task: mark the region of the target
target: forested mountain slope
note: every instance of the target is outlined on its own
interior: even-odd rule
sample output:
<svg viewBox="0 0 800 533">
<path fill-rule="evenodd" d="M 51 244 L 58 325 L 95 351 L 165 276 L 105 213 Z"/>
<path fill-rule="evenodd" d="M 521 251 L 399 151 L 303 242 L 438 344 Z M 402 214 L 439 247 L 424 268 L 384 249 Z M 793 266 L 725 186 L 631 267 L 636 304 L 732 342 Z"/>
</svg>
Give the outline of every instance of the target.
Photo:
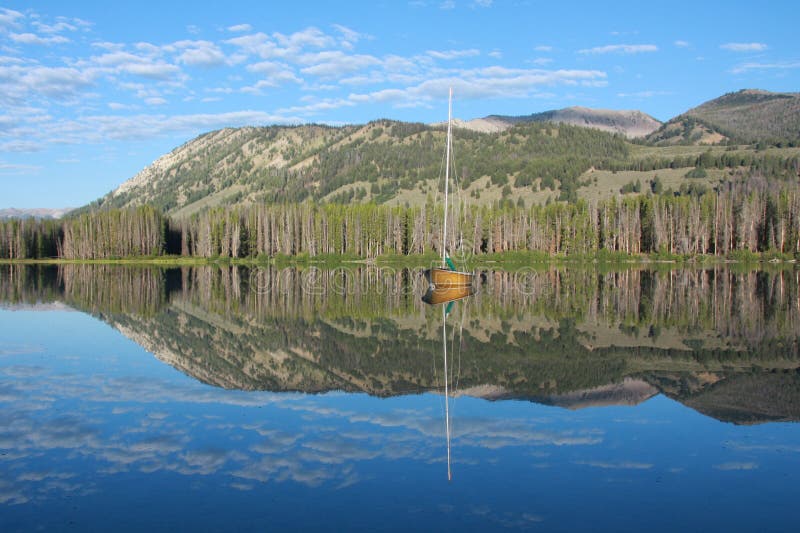
<svg viewBox="0 0 800 533">
<path fill-rule="evenodd" d="M 776 179 L 784 186 L 797 186 L 800 127 L 800 100 L 797 94 L 742 91 L 714 99 L 668 122 L 647 138 L 630 141 L 623 136 L 657 127 L 657 121 L 638 111 L 605 111 L 575 108 L 517 117 L 493 116 L 466 122 L 457 120 L 454 137 L 455 172 L 459 188 L 474 205 L 498 205 L 511 201 L 527 207 L 562 200 L 606 200 L 619 194 L 667 191 L 697 191 L 721 190 L 729 180 Z M 87 209 L 151 205 L 173 217 L 184 218 L 212 207 L 311 201 L 337 204 L 364 203 L 421 206 L 435 199 L 441 190 L 445 126 L 378 120 L 364 125 L 330 126 L 316 125 L 228 128 L 203 134 L 165 155 Z"/>
<path fill-rule="evenodd" d="M 150 204 L 170 214 L 189 214 L 209 206 L 313 200 L 343 203 L 358 201 L 386 202 L 404 196 L 421 205 L 429 194 L 434 195 L 441 172 L 445 132 L 442 127 L 382 120 L 361 126 L 329 127 L 313 125 L 290 127 L 278 126 L 258 128 L 225 129 L 202 135 L 165 155 L 97 203 L 98 207 L 121 207 Z M 576 189 L 576 179 L 592 166 L 624 165 L 631 149 L 623 137 L 581 127 L 535 123 L 519 125 L 500 133 L 482 133 L 458 129 L 454 143 L 456 170 L 461 188 L 503 188 L 511 179 L 516 188 Z"/>
<path fill-rule="evenodd" d="M 741 143 L 774 142 L 791 142 L 800 140 L 800 93 L 775 93 L 759 90 L 748 89 L 726 94 L 704 103 L 669 121 L 648 137 L 649 141 L 659 144 L 700 143 L 710 144 L 726 140 Z"/>
</svg>

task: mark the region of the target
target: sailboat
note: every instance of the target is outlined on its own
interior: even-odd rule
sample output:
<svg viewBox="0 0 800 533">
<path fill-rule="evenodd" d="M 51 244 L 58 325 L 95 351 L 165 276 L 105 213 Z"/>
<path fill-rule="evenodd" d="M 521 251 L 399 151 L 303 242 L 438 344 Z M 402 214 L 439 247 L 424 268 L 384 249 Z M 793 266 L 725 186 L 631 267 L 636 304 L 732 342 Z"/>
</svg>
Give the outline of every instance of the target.
<svg viewBox="0 0 800 533">
<path fill-rule="evenodd" d="M 454 296 L 465 291 L 472 286 L 473 274 L 468 272 L 458 271 L 452 261 L 447 254 L 447 229 L 449 201 L 449 188 L 451 160 L 452 134 L 452 89 L 450 87 L 448 103 L 448 115 L 446 145 L 444 206 L 444 217 L 441 243 L 442 263 L 441 267 L 433 267 L 425 271 L 425 276 L 430 285 L 429 292 L 454 291 Z M 456 298 L 450 298 L 442 301 L 449 301 Z M 465 294 L 459 297 L 467 296 Z"/>
</svg>

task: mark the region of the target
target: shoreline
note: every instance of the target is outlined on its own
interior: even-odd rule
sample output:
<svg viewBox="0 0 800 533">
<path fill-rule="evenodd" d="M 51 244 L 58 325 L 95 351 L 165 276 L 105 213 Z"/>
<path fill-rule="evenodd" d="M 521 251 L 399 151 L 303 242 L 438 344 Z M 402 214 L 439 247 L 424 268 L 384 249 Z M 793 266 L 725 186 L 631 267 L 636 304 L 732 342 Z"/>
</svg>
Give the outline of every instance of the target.
<svg viewBox="0 0 800 533">
<path fill-rule="evenodd" d="M 63 265 L 74 264 L 177 267 L 184 266 L 309 266 L 338 267 L 343 265 L 387 267 L 424 268 L 440 262 L 439 256 L 427 255 L 386 255 L 369 258 L 363 258 L 344 255 L 330 255 L 310 257 L 306 255 L 290 256 L 279 255 L 268 258 L 258 257 L 233 258 L 229 257 L 199 257 L 169 256 L 90 259 L 41 258 L 37 259 L 0 259 L 0 265 Z M 496 270 L 517 269 L 531 266 L 560 265 L 585 267 L 602 265 L 635 266 L 733 266 L 738 265 L 757 266 L 796 266 L 799 260 L 786 254 L 779 256 L 775 254 L 751 254 L 743 258 L 736 258 L 701 255 L 680 256 L 676 257 L 657 255 L 608 254 L 602 253 L 585 256 L 548 255 L 544 252 L 503 252 L 471 257 L 457 263 L 465 264 L 467 269 L 492 269 Z"/>
</svg>

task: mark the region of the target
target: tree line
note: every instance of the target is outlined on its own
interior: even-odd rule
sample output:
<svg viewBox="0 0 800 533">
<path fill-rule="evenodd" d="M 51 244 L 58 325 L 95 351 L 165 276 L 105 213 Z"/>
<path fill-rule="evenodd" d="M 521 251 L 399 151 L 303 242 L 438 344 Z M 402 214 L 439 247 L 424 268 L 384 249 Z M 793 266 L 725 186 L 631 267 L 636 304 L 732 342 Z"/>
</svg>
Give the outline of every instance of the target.
<svg viewBox="0 0 800 533">
<path fill-rule="evenodd" d="M 343 255 L 372 258 L 383 255 L 405 255 L 441 252 L 442 208 L 430 202 L 422 207 L 394 207 L 372 204 L 315 204 L 306 202 L 212 208 L 186 219 L 172 220 L 151 206 L 86 212 L 60 221 L 10 220 L 0 222 L 0 258 L 17 259 L 55 257 L 66 259 L 109 259 L 136 256 L 177 255 L 202 258 L 269 258 L 277 255 L 296 256 Z M 800 255 L 800 191 L 759 188 L 745 184 L 701 195 L 648 194 L 632 195 L 598 202 L 556 203 L 528 208 L 507 203 L 490 206 L 473 206 L 450 214 L 447 248 L 453 256 L 530 250 L 565 257 L 610 252 L 629 254 L 707 254 L 727 257 L 732 254 L 770 252 Z"/>
<path fill-rule="evenodd" d="M 29 259 L 50 258 L 73 259 L 111 259 L 135 256 L 154 256 L 169 253 L 166 238 L 168 234 L 168 218 L 152 206 L 141 206 L 136 208 L 101 210 L 67 217 L 62 220 L 12 219 L 0 221 L 0 259 Z"/>
</svg>

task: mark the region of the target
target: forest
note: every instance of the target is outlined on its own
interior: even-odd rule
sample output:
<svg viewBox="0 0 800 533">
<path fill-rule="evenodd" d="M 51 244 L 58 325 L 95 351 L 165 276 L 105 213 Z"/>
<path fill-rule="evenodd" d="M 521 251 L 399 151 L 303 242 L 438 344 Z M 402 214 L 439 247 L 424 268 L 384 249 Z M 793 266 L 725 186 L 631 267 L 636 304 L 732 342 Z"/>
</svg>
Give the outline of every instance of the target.
<svg viewBox="0 0 800 533">
<path fill-rule="evenodd" d="M 362 258 L 439 253 L 442 216 L 441 207 L 432 203 L 412 207 L 365 204 L 322 204 L 302 202 L 212 208 L 184 219 L 173 219 L 151 206 L 83 212 L 60 221 L 24 219 L 0 221 L 0 259 L 33 259 L 48 258 L 97 260 L 171 255 L 200 258 L 243 258 L 268 259 L 277 256 L 300 256 L 341 255 Z M 528 251 L 554 256 L 586 256 L 609 252 L 629 255 L 654 254 L 677 256 L 708 255 L 737 259 L 763 253 L 800 257 L 800 193 L 797 189 L 759 186 L 757 180 L 730 182 L 721 190 L 631 194 L 595 202 L 556 203 L 523 207 L 511 201 L 466 208 L 450 213 L 449 227 L 458 229 L 447 237 L 447 246 L 454 257 L 494 253 Z"/>
</svg>

